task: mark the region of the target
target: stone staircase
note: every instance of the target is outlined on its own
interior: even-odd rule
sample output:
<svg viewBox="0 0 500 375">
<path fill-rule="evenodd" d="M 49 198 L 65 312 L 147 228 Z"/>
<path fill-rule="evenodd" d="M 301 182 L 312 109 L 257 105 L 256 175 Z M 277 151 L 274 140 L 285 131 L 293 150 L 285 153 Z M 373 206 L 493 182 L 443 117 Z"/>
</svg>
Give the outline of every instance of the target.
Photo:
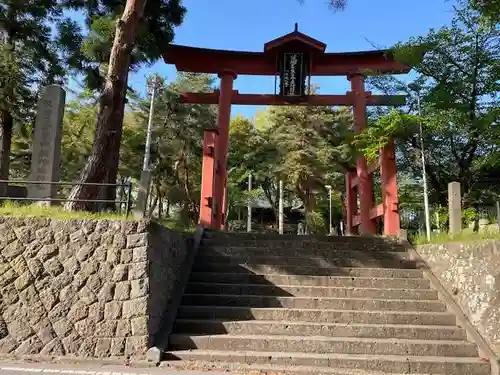
<svg viewBox="0 0 500 375">
<path fill-rule="evenodd" d="M 457 326 L 456 319 L 446 308 L 402 245 L 379 238 L 353 237 L 318 237 L 220 233 L 206 231 L 185 292 L 170 339 L 168 358 L 189 367 L 304 374 L 417 374 L 486 375 L 491 373 L 489 362 L 479 357 L 476 345 L 468 341 L 465 330 Z"/>
</svg>

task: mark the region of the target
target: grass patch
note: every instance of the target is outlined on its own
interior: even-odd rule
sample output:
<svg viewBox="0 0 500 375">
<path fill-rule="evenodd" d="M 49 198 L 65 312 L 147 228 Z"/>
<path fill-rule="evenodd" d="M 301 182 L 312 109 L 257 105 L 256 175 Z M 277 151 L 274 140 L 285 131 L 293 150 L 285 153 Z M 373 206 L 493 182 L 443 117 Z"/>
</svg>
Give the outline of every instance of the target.
<svg viewBox="0 0 500 375">
<path fill-rule="evenodd" d="M 483 240 L 496 239 L 500 239 L 500 235 L 499 231 L 491 230 L 486 230 L 479 232 L 472 232 L 469 230 L 464 230 L 463 232 L 457 235 L 451 236 L 447 233 L 443 233 L 433 234 L 431 237 L 431 242 L 427 241 L 427 236 L 417 235 L 410 239 L 410 242 L 415 245 L 436 244 L 440 244 L 458 242 L 471 242 Z"/>
<path fill-rule="evenodd" d="M 155 220 L 163 226 L 174 231 L 184 233 L 182 234 L 190 235 L 194 234 L 196 231 L 196 227 L 198 227 L 194 224 L 187 224 L 181 221 L 182 220 L 178 220 L 171 218 L 167 219 L 162 219 L 158 220 L 158 219 Z"/>
<path fill-rule="evenodd" d="M 128 219 L 124 214 L 102 212 L 104 213 L 94 213 L 83 211 L 68 211 L 60 206 L 52 206 L 36 204 L 25 205 L 7 201 L 0 206 L 0 216 L 11 217 L 17 217 L 24 216 L 49 218 L 59 220 L 69 220 L 73 219 L 78 220 L 133 220 L 133 216 L 129 215 Z"/>
<path fill-rule="evenodd" d="M 48 218 L 58 220 L 120 220 L 124 221 L 128 220 L 133 221 L 135 219 L 131 212 L 127 218 L 125 214 L 104 212 L 100 213 L 95 213 L 84 211 L 68 211 L 60 206 L 52 206 L 36 204 L 27 205 L 9 201 L 5 201 L 0 207 L 0 216 L 7 217 L 35 217 Z M 188 235 L 193 235 L 196 231 L 196 224 L 187 225 L 180 220 L 172 219 L 152 219 L 167 228 Z"/>
</svg>

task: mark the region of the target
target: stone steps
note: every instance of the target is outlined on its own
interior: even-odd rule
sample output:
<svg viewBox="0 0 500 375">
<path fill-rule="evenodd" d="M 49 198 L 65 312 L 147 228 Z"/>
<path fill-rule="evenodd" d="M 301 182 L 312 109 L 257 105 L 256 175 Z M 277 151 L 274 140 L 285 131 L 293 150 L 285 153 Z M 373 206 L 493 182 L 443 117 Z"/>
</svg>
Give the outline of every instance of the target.
<svg viewBox="0 0 500 375">
<path fill-rule="evenodd" d="M 388 244 L 402 244 L 398 239 L 389 239 L 384 237 L 372 236 L 331 236 L 318 234 L 313 236 L 309 235 L 284 234 L 272 233 L 242 232 L 238 233 L 226 232 L 221 232 L 216 230 L 206 229 L 204 232 L 203 240 L 211 239 L 215 239 L 221 242 L 225 240 L 232 240 L 232 241 L 253 239 L 263 242 L 277 240 L 288 240 L 308 242 L 315 242 L 342 243 L 348 242 L 369 243 L 373 242 L 387 245 Z"/>
<path fill-rule="evenodd" d="M 317 267 L 297 265 L 296 266 L 283 264 L 276 265 L 270 264 L 242 263 L 244 264 L 224 264 L 209 262 L 196 262 L 193 268 L 193 272 L 231 273 L 258 274 L 256 275 L 273 274 L 302 275 L 325 276 L 344 276 L 388 278 L 386 277 L 407 278 L 422 278 L 423 272 L 418 269 L 402 269 L 380 268 L 324 267 Z"/>
<path fill-rule="evenodd" d="M 174 351 L 167 357 L 172 360 L 180 360 L 227 363 L 236 363 L 246 365 L 272 365 L 287 366 L 291 371 L 296 366 L 306 366 L 318 369 L 329 368 L 334 370 L 347 369 L 352 369 L 370 371 L 377 371 L 388 374 L 400 373 L 405 374 L 426 374 L 467 375 L 491 375 L 490 364 L 481 359 L 472 357 L 434 357 L 412 356 L 340 354 L 274 352 L 242 351 L 188 350 L 186 351 Z"/>
<path fill-rule="evenodd" d="M 373 370 L 345 369 L 309 366 L 282 366 L 270 364 L 239 364 L 223 362 L 189 361 L 170 361 L 165 367 L 173 368 L 180 371 L 185 371 L 190 370 L 199 371 L 203 370 L 212 372 L 216 371 L 223 372 L 230 372 L 234 370 L 244 374 L 253 375 L 265 375 L 269 374 L 292 375 L 312 375 L 310 374 L 319 375 L 387 375 L 387 373 Z M 435 374 L 412 373 L 412 375 L 446 375 L 433 373 Z M 391 375 L 406 375 L 401 373 L 391 373 Z"/>
<path fill-rule="evenodd" d="M 414 260 L 394 258 L 377 259 L 372 257 L 356 258 L 351 257 L 347 258 L 333 258 L 327 259 L 323 257 L 297 257 L 277 256 L 265 255 L 267 256 L 251 255 L 250 254 L 228 257 L 230 256 L 217 255 L 205 256 L 200 253 L 196 260 L 199 263 L 216 263 L 230 265 L 236 265 L 252 263 L 271 265 L 303 266 L 324 268 L 333 267 L 352 267 L 375 268 L 401 268 L 416 269 L 416 263 Z"/>
<path fill-rule="evenodd" d="M 256 244 L 260 246 L 267 244 L 275 244 L 277 248 L 282 246 L 280 244 L 288 244 L 290 243 L 297 244 L 302 247 L 311 247 L 319 244 L 323 246 L 330 246 L 330 248 L 337 248 L 342 245 L 347 246 L 377 246 L 381 248 L 394 249 L 405 248 L 404 244 L 400 241 L 396 239 L 390 239 L 381 237 L 363 236 L 356 236 L 350 237 L 318 235 L 312 236 L 302 236 L 286 234 L 285 235 L 273 234 L 245 233 L 217 233 L 205 232 L 202 242 L 203 247 L 213 244 L 229 245 L 227 244 Z"/>
<path fill-rule="evenodd" d="M 325 323 L 307 322 L 251 320 L 247 321 L 204 320 L 186 319 L 177 319 L 174 329 L 175 333 L 212 335 L 217 334 L 246 335 L 286 335 L 307 337 L 312 336 L 337 337 L 360 337 L 383 338 L 415 339 L 426 340 L 466 340 L 467 338 L 465 330 L 455 326 L 409 325 L 333 323 Z"/>
<path fill-rule="evenodd" d="M 441 301 L 435 300 L 400 300 L 394 299 L 348 298 L 306 297 L 280 297 L 260 295 L 227 295 L 219 294 L 215 295 L 205 294 L 185 294 L 182 301 L 182 305 L 201 306 L 210 306 L 214 305 L 225 306 L 267 308 L 281 307 L 286 308 L 311 309 L 359 310 L 372 310 L 383 311 L 387 310 L 439 312 L 446 312 L 446 307 Z"/>
<path fill-rule="evenodd" d="M 293 246 L 286 248 L 274 248 L 251 246 L 244 246 L 240 245 L 234 246 L 217 246 L 213 245 L 202 248 L 198 254 L 205 256 L 217 255 L 234 256 L 239 256 L 248 254 L 255 256 L 270 256 L 293 257 L 307 257 L 311 256 L 337 258 L 341 257 L 348 258 L 348 257 L 355 258 L 372 257 L 377 259 L 384 258 L 395 258 L 408 259 L 408 253 L 403 249 L 396 251 L 386 251 L 344 248 L 337 248 L 333 250 L 330 248 L 298 248 Z"/>
<path fill-rule="evenodd" d="M 345 250 L 357 250 L 401 251 L 406 251 L 406 248 L 400 244 L 392 245 L 382 241 L 355 241 L 342 239 L 336 240 L 329 238 L 312 241 L 306 237 L 299 236 L 294 238 L 289 236 L 283 236 L 283 238 L 271 239 L 265 239 L 241 238 L 235 239 L 231 238 L 217 239 L 202 239 L 202 250 L 215 246 L 236 247 L 261 247 L 271 249 L 289 249 L 293 248 L 314 249 Z"/>
<path fill-rule="evenodd" d="M 306 322 L 382 324 L 412 324 L 435 325 L 455 325 L 456 319 L 453 314 L 445 312 L 377 311 L 338 310 L 316 309 L 267 308 L 257 308 L 226 306 L 180 306 L 178 313 L 178 318 L 191 319 L 199 319 L 218 320 L 222 319 L 233 320 L 268 320 Z"/>
<path fill-rule="evenodd" d="M 458 326 L 455 315 L 449 312 L 415 261 L 411 260 L 403 244 L 378 238 L 285 236 L 248 234 L 236 235 L 208 231 L 196 258 L 169 341 L 169 357 L 174 365 L 195 364 L 197 369 L 203 364 L 212 369 L 224 369 L 247 373 L 254 371 L 288 374 L 372 375 L 404 374 L 491 375 L 490 363 L 478 357 L 477 346 L 467 340 L 466 331 Z"/>
<path fill-rule="evenodd" d="M 386 288 L 382 289 L 374 288 L 340 287 L 306 286 L 297 285 L 245 284 L 215 283 L 191 282 L 187 284 L 186 293 L 193 294 L 221 294 L 283 296 L 294 296 L 299 297 L 303 296 L 316 297 L 349 298 L 369 298 L 392 299 L 415 299 L 434 300 L 438 298 L 437 292 L 430 289 L 408 289 Z"/>
<path fill-rule="evenodd" d="M 191 282 L 220 283 L 239 284 L 249 284 L 256 285 L 261 284 L 284 285 L 318 286 L 329 287 L 349 287 L 368 288 L 391 289 L 430 289 L 430 282 L 425 279 L 395 278 L 354 277 L 348 276 L 319 276 L 297 275 L 260 275 L 235 273 L 237 274 L 216 273 L 192 272 L 190 279 Z"/>
<path fill-rule="evenodd" d="M 262 241 L 251 240 L 235 241 L 229 241 L 203 240 L 201 251 L 208 251 L 215 248 L 222 248 L 222 247 L 235 249 L 247 248 L 262 252 L 276 251 L 283 254 L 288 249 L 301 250 L 305 253 L 324 251 L 342 251 L 383 252 L 387 251 L 396 252 L 407 252 L 403 246 L 394 247 L 376 243 L 341 243 L 333 244 L 329 242 L 316 242 L 284 240 Z"/>
<path fill-rule="evenodd" d="M 337 337 L 316 337 L 264 335 L 189 335 L 175 334 L 170 337 L 170 345 L 173 350 L 181 350 L 197 349 L 206 350 L 217 350 L 272 352 L 330 353 L 343 354 L 388 355 L 431 356 L 452 357 L 474 357 L 478 355 L 477 348 L 472 344 L 465 341 L 456 341 L 438 340 L 440 341 L 377 338 Z"/>
</svg>

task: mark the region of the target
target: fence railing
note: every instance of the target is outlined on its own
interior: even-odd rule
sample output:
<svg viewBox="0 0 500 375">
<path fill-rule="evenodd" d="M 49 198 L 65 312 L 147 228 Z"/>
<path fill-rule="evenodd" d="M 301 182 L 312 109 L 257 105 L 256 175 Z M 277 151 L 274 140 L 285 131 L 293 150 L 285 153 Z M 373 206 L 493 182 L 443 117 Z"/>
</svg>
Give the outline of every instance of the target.
<svg viewBox="0 0 500 375">
<path fill-rule="evenodd" d="M 27 202 L 68 203 L 74 202 L 79 203 L 91 203 L 104 205 L 107 204 L 113 204 L 119 207 L 119 212 L 124 211 L 127 218 L 131 212 L 132 190 L 132 182 L 115 184 L 111 183 L 91 183 L 73 182 L 59 181 L 61 182 L 43 181 L 13 180 L 0 180 L 0 186 L 5 186 L 4 192 L 7 193 L 0 197 L 0 201 Z M 28 186 L 47 186 L 61 188 L 61 187 L 90 186 L 101 188 L 111 188 L 120 189 L 119 199 L 73 199 L 61 197 L 60 194 L 53 194 L 60 197 L 30 197 L 28 194 Z M 22 187 L 26 188 L 26 196 L 11 196 L 15 194 L 8 194 L 8 187 Z"/>
</svg>

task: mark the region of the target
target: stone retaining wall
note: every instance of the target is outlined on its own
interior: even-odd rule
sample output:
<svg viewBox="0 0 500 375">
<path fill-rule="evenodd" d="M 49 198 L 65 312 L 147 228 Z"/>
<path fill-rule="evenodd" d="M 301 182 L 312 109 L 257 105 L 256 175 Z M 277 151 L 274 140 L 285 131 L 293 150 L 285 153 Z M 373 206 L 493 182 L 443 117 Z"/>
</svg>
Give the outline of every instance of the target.
<svg viewBox="0 0 500 375">
<path fill-rule="evenodd" d="M 91 357 L 142 356 L 153 343 L 187 253 L 188 247 L 186 239 L 181 235 L 148 221 L 68 220 L 54 220 L 39 218 L 0 218 L 0 313 L 7 327 L 7 332 L 0 327 L 0 353 L 9 353 L 17 355 L 40 354 L 45 355 L 73 355 Z"/>
<path fill-rule="evenodd" d="M 450 294 L 451 294 L 471 322 L 490 345 L 493 350 L 500 356 L 500 241 L 494 240 L 466 243 L 458 243 L 423 245 L 416 247 L 417 251 Z"/>
</svg>

